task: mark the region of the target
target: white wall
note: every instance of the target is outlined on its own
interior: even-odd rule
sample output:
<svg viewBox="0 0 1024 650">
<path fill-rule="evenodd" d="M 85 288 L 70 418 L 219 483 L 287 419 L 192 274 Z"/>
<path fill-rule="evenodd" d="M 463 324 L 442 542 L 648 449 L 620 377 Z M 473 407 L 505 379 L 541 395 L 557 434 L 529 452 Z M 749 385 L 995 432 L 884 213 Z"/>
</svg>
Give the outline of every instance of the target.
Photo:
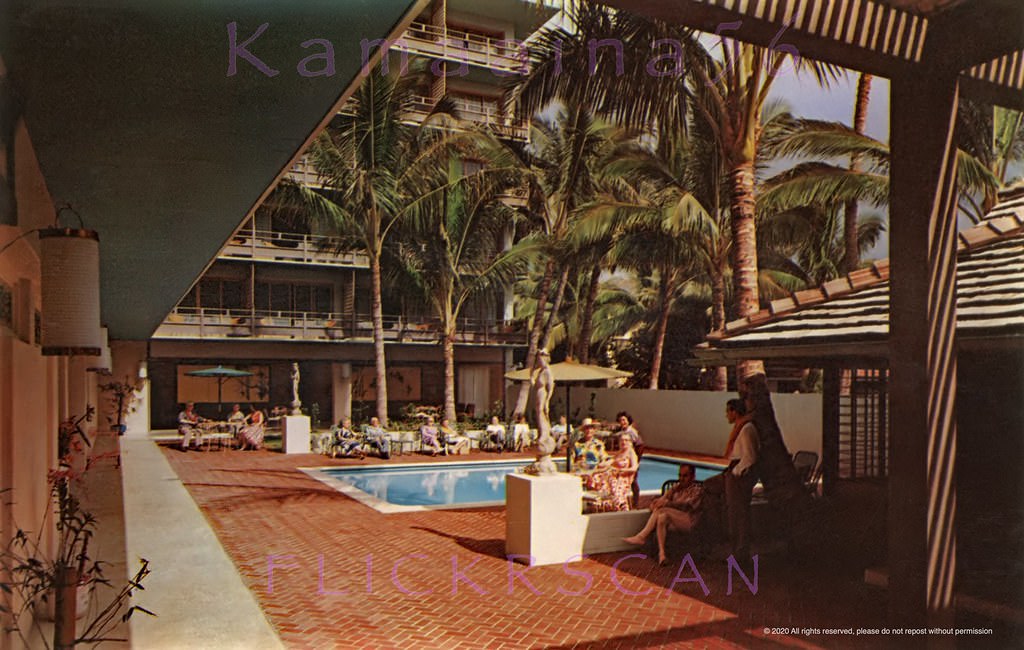
<svg viewBox="0 0 1024 650">
<path fill-rule="evenodd" d="M 736 393 L 697 391 L 622 389 L 571 387 L 570 392 L 570 407 L 574 412 L 579 408 L 580 418 L 587 416 L 593 393 L 596 418 L 610 423 L 618 411 L 627 411 L 632 415 L 647 446 L 721 456 L 727 441 L 730 428 L 725 418 L 725 405 L 727 400 L 737 397 Z M 778 421 L 789 451 L 808 450 L 821 454 L 821 394 L 773 394 L 772 399 Z M 560 402 L 564 400 L 564 387 L 558 387 L 552 402 L 552 411 L 561 412 Z"/>
</svg>

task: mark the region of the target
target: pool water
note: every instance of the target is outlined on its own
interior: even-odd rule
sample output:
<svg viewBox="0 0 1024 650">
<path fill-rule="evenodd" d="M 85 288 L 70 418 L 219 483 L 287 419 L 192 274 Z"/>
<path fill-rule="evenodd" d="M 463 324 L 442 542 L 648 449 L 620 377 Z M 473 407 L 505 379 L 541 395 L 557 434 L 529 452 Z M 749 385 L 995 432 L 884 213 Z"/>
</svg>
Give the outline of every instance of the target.
<svg viewBox="0 0 1024 650">
<path fill-rule="evenodd" d="M 427 507 L 439 508 L 493 505 L 503 504 L 505 496 L 505 476 L 528 464 L 528 459 L 511 461 L 480 461 L 352 468 L 320 468 L 303 470 L 374 508 L 380 502 L 400 507 L 388 511 Z M 659 491 L 664 481 L 677 478 L 680 461 L 663 457 L 644 456 L 640 461 L 639 482 L 641 491 Z M 693 463 L 697 469 L 697 480 L 703 480 L 721 471 L 721 467 L 708 464 Z"/>
</svg>

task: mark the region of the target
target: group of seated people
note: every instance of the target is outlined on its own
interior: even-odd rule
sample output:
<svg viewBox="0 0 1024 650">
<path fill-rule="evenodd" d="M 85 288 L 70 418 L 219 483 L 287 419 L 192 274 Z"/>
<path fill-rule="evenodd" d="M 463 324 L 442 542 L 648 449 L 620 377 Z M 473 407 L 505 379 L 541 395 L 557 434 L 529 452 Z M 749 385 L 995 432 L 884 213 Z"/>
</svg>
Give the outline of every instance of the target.
<svg viewBox="0 0 1024 650">
<path fill-rule="evenodd" d="M 432 455 L 444 455 L 468 453 L 471 444 L 469 438 L 459 433 L 457 429 L 451 426 L 449 418 L 441 418 L 439 426 L 435 425 L 434 416 L 427 416 L 424 424 L 420 427 L 421 449 L 425 451 L 430 451 Z"/>
<path fill-rule="evenodd" d="M 368 452 L 373 453 L 384 459 L 389 459 L 391 454 L 390 438 L 377 417 L 371 417 L 368 424 L 363 425 L 360 432 L 356 433 L 350 418 L 346 417 L 329 431 L 321 434 L 316 443 L 316 450 L 320 453 L 334 457 L 342 456 L 363 458 Z"/>
<path fill-rule="evenodd" d="M 205 418 L 196 414 L 194 402 L 187 402 L 178 416 L 178 431 L 183 437 L 181 448 L 186 452 L 190 447 L 197 450 L 201 447 L 205 431 L 210 427 L 225 425 L 241 449 L 260 449 L 263 443 L 266 418 L 263 412 L 254 405 L 250 405 L 248 414 L 243 413 L 239 404 L 234 404 L 225 422 Z"/>
<path fill-rule="evenodd" d="M 612 437 L 617 443 L 617 448 L 609 454 L 603 440 L 595 436 L 597 425 L 591 418 L 585 418 L 580 425 L 580 439 L 574 442 L 571 455 L 573 471 L 581 477 L 587 491 L 599 494 L 600 510 L 627 510 L 636 505 L 639 499 L 639 486 L 637 482 L 639 460 L 643 453 L 643 441 L 633 422 L 633 418 L 626 412 L 620 412 L 617 416 L 617 428 Z"/>
</svg>

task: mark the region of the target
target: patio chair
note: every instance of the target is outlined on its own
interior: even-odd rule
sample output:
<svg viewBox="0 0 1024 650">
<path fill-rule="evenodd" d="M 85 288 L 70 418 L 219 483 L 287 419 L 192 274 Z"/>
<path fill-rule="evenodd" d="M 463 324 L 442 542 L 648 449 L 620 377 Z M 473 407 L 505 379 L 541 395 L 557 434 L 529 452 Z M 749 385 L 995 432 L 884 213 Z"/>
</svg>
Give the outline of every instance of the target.
<svg viewBox="0 0 1024 650">
<path fill-rule="evenodd" d="M 793 464 L 802 483 L 806 492 L 812 496 L 817 493 L 817 486 L 820 475 L 820 470 L 817 453 L 809 451 L 797 451 L 793 457 Z"/>
</svg>

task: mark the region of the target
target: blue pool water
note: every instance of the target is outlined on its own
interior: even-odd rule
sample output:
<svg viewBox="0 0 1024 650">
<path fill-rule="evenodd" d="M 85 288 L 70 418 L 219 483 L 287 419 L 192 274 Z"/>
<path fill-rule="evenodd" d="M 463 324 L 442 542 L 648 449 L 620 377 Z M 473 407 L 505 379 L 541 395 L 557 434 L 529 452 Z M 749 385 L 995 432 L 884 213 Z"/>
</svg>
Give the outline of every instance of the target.
<svg viewBox="0 0 1024 650">
<path fill-rule="evenodd" d="M 339 481 L 381 501 L 398 506 L 434 507 L 502 504 L 505 496 L 505 475 L 531 462 L 525 459 L 516 461 L 488 462 L 437 463 L 401 466 L 352 468 L 323 468 L 311 471 L 317 478 L 331 479 L 331 483 Z M 660 457 L 645 456 L 640 462 L 639 481 L 641 491 L 659 491 L 664 481 L 677 478 L 679 461 Z M 697 480 L 703 480 L 721 471 L 722 467 L 694 463 L 697 467 Z"/>
</svg>

